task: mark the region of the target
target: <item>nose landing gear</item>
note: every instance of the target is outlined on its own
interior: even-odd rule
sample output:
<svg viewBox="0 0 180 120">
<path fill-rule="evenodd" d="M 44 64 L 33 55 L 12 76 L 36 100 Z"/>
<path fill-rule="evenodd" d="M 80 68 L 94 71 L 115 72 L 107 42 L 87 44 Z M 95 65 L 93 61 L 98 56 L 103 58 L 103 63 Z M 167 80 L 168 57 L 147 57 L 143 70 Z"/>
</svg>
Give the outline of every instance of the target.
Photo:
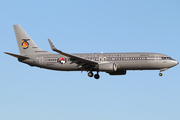
<svg viewBox="0 0 180 120">
<path fill-rule="evenodd" d="M 160 73 L 159 72 L 159 76 L 162 76 L 164 74 Z"/>
<path fill-rule="evenodd" d="M 160 76 L 164 75 L 160 72 L 165 71 L 169 70 L 167 69 L 169 68 L 162 68 L 164 69 L 160 69 L 159 77 Z"/>
</svg>

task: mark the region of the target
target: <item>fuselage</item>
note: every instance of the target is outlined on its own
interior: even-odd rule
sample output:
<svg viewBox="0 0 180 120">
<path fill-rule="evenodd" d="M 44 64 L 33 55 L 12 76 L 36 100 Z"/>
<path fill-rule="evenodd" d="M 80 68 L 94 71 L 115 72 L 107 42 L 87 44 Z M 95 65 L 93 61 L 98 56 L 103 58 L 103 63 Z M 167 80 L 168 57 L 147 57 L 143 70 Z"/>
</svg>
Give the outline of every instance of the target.
<svg viewBox="0 0 180 120">
<path fill-rule="evenodd" d="M 154 70 L 167 69 L 172 67 L 178 64 L 178 61 L 177 61 L 166 55 L 157 53 L 96 53 L 92 54 L 88 53 L 90 54 L 72 54 L 89 60 L 90 60 L 98 62 L 100 66 L 100 64 L 111 63 L 115 63 L 117 66 L 117 71 L 124 70 Z M 32 59 L 20 60 L 21 62 L 29 64 L 31 66 L 35 66 L 39 67 L 53 70 L 66 71 L 91 71 L 88 69 L 84 69 L 80 68 L 80 65 L 79 65 L 74 62 L 69 57 L 59 54 L 51 54 L 46 53 L 48 54 L 38 55 L 33 55 L 27 56 L 31 58 Z M 64 62 L 58 62 L 59 58 L 64 58 Z"/>
</svg>

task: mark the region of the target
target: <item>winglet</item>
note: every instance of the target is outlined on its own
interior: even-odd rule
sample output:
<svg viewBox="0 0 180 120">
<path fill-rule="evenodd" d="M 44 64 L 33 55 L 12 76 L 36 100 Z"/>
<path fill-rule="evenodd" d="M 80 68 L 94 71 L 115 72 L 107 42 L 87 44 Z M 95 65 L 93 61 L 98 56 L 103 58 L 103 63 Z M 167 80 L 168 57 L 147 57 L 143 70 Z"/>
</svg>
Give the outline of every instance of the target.
<svg viewBox="0 0 180 120">
<path fill-rule="evenodd" d="M 51 41 L 49 38 L 48 40 L 52 50 L 54 51 L 58 50 L 57 49 Z"/>
</svg>

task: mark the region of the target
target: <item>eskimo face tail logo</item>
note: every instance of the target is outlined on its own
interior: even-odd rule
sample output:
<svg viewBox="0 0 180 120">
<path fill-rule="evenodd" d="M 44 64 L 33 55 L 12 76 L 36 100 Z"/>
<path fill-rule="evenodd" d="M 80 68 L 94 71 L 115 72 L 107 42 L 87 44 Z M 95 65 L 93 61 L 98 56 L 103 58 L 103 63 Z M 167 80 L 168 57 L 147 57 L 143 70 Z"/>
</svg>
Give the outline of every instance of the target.
<svg viewBox="0 0 180 120">
<path fill-rule="evenodd" d="M 57 59 L 57 62 L 63 65 L 64 64 L 66 63 L 66 58 L 62 57 L 61 57 Z"/>
<path fill-rule="evenodd" d="M 21 42 L 21 47 L 23 47 L 23 49 L 27 49 L 29 47 L 29 43 L 27 41 L 31 39 L 24 39 L 20 38 L 22 43 Z"/>
</svg>

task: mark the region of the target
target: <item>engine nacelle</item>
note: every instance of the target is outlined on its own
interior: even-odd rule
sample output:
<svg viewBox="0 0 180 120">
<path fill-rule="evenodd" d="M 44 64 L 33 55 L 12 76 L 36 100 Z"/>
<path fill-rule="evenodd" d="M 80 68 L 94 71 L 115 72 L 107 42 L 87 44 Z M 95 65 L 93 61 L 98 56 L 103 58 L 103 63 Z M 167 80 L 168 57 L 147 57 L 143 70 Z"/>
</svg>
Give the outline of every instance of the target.
<svg viewBox="0 0 180 120">
<path fill-rule="evenodd" d="M 125 75 L 126 74 L 126 70 L 122 70 L 120 71 L 110 72 L 106 72 L 109 73 L 111 75 Z"/>
<path fill-rule="evenodd" d="M 114 63 L 102 63 L 104 64 L 99 64 L 98 69 L 100 71 L 113 72 L 117 71 L 117 65 Z"/>
</svg>

